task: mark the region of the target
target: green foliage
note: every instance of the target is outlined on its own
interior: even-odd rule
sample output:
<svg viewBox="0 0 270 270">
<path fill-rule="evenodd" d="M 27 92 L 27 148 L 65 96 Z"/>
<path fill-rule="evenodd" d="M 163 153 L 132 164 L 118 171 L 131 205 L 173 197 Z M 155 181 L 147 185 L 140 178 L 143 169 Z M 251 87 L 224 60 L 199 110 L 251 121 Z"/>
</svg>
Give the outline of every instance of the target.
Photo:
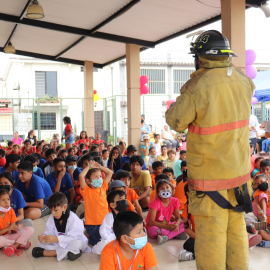
<svg viewBox="0 0 270 270">
<path fill-rule="evenodd" d="M 47 94 L 45 95 L 41 98 L 38 99 L 40 103 L 59 103 L 59 99 L 58 96 L 52 97 L 51 95 L 47 95 Z M 37 99 L 34 100 L 37 102 Z"/>
</svg>

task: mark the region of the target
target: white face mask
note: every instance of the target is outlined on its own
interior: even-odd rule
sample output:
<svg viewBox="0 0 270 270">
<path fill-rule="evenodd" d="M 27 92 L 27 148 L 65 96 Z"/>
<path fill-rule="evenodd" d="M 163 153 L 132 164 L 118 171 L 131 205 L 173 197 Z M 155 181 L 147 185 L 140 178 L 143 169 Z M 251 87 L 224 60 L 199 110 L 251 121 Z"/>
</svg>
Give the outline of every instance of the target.
<svg viewBox="0 0 270 270">
<path fill-rule="evenodd" d="M 12 207 L 6 208 L 4 208 L 0 206 L 0 212 L 2 212 L 7 213 L 11 208 Z"/>
</svg>

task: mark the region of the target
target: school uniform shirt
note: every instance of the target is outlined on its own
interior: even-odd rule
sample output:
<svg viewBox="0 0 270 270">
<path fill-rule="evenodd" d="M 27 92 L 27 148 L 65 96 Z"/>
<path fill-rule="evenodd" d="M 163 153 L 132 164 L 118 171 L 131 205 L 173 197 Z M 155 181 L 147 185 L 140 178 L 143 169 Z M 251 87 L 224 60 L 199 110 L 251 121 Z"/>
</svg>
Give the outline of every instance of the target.
<svg viewBox="0 0 270 270">
<path fill-rule="evenodd" d="M 38 166 L 40 168 L 42 168 L 42 165 L 46 163 L 46 160 L 42 158 L 41 157 L 40 162 Z"/>
<path fill-rule="evenodd" d="M 74 181 L 77 181 L 80 174 L 82 170 L 80 168 L 76 168 L 73 173 L 73 177 Z"/>
<path fill-rule="evenodd" d="M 44 179 L 45 179 L 43 172 L 41 169 L 41 168 L 38 167 L 36 172 L 33 172 L 35 175 L 40 177 Z"/>
<path fill-rule="evenodd" d="M 101 225 L 105 216 L 108 214 L 108 206 L 106 192 L 108 188 L 108 184 L 106 180 L 103 180 L 103 185 L 99 188 L 94 189 L 90 188 L 86 183 L 86 185 L 83 191 L 80 187 L 80 192 L 84 199 L 85 205 L 85 225 Z"/>
<path fill-rule="evenodd" d="M 17 217 L 19 215 L 17 210 L 27 207 L 25 200 L 21 192 L 15 188 L 14 187 L 11 195 L 10 198 L 10 205 L 13 209 Z"/>
<path fill-rule="evenodd" d="M 126 192 L 126 196 L 127 200 L 131 202 L 131 203 L 135 203 L 133 202 L 136 201 L 139 197 L 136 192 L 132 189 L 131 188 L 127 188 Z"/>
<path fill-rule="evenodd" d="M 127 162 L 129 162 L 129 156 L 122 156 L 120 163 L 120 169 L 121 169 L 123 164 Z M 144 163 L 142 169 L 143 170 L 147 170 L 146 165 L 144 160 Z"/>
<path fill-rule="evenodd" d="M 166 224 L 168 224 L 175 210 L 179 208 L 180 205 L 179 200 L 173 197 L 170 198 L 170 202 L 168 206 L 169 207 L 165 207 L 159 197 L 157 197 L 154 201 L 150 202 L 149 207 L 149 209 L 153 208 L 154 209 L 157 211 L 156 214 L 155 220 L 156 222 L 160 222 Z M 147 229 L 150 228 L 149 222 L 150 210 L 149 210 L 148 214 L 145 221 L 146 221 L 146 227 Z"/>
<path fill-rule="evenodd" d="M 19 178 L 19 174 L 17 170 L 14 170 L 12 173 L 15 183 L 19 181 L 20 181 Z M 0 168 L 0 174 L 6 171 L 6 168 L 2 167 L 4 168 Z"/>
<path fill-rule="evenodd" d="M 121 270 L 118 264 L 117 255 L 118 254 L 122 270 L 130 269 L 131 270 L 149 269 L 153 267 L 158 265 L 153 247 L 148 242 L 142 249 L 138 250 L 138 253 L 136 257 L 136 250 L 131 260 L 127 260 L 124 256 L 121 250 L 118 240 L 115 240 L 106 245 L 101 254 L 100 265 L 100 270 Z M 132 268 L 130 268 L 132 264 Z M 115 247 L 116 244 L 116 249 Z"/>
<path fill-rule="evenodd" d="M 4 157 L 3 156 L 0 160 L 0 167 L 4 167 L 4 166 L 6 163 L 6 158 Z"/>
<path fill-rule="evenodd" d="M 191 223 L 191 228 L 195 234 L 195 224 L 194 217 L 191 213 L 190 215 L 190 218 L 189 219 Z M 183 217 L 188 219 L 188 204 L 185 204 L 183 211 L 182 216 Z"/>
<path fill-rule="evenodd" d="M 183 180 L 176 186 L 175 191 L 174 197 L 178 199 L 180 203 L 180 205 L 179 210 L 183 210 L 185 203 L 186 205 L 187 200 L 184 190 L 184 186 L 185 186 L 187 182 L 184 182 Z"/>
<path fill-rule="evenodd" d="M 100 227 L 99 231 L 101 239 L 93 248 L 92 251 L 95 255 L 96 254 L 100 255 L 104 247 L 110 242 L 116 239 L 116 237 L 113 230 L 114 217 L 112 212 L 111 212 L 107 214 L 104 219 L 101 226 Z"/>
<path fill-rule="evenodd" d="M 21 150 L 19 150 L 18 153 L 16 153 L 13 151 L 12 151 L 8 154 L 14 154 L 21 155 Z"/>
<path fill-rule="evenodd" d="M 69 174 L 66 172 L 61 181 L 60 188 L 60 190 L 59 191 L 65 194 L 67 194 L 69 189 L 74 188 L 74 186 L 72 182 L 72 180 Z M 49 174 L 46 179 L 50 186 L 52 190 L 53 190 L 56 185 L 57 181 L 57 177 L 56 179 L 54 172 L 53 172 Z"/>
<path fill-rule="evenodd" d="M 149 172 L 143 171 L 141 171 L 141 173 L 139 177 L 136 182 L 135 182 L 133 178 L 133 174 L 131 171 L 132 178 L 130 182 L 130 188 L 134 190 L 137 194 L 139 196 L 144 192 L 144 188 L 149 186 L 150 188 L 152 187 L 152 183 L 151 178 Z"/>
<path fill-rule="evenodd" d="M 57 260 L 59 261 L 65 258 L 69 251 L 78 254 L 81 250 L 84 252 L 90 252 L 91 248 L 88 245 L 88 240 L 84 234 L 84 228 L 83 221 L 79 219 L 77 215 L 70 211 L 70 214 L 67 220 L 66 228 L 65 229 L 65 233 L 58 232 L 55 224 L 53 214 L 48 219 L 46 225 L 46 229 L 44 233 L 46 235 L 53 235 L 58 238 L 58 242 L 55 242 L 49 245 L 53 245 L 57 253 Z M 43 248 L 47 249 L 48 245 L 44 244 L 40 244 L 38 240 L 38 246 L 42 246 Z M 79 246 L 76 242 L 74 243 L 75 240 L 81 240 Z"/>
<path fill-rule="evenodd" d="M 14 223 L 18 221 L 17 220 L 14 210 L 11 208 L 5 215 L 3 219 L 0 215 L 0 230 L 4 229 Z M 4 235 L 8 233 L 7 231 L 5 234 L 2 235 Z"/>
<path fill-rule="evenodd" d="M 30 181 L 30 183 L 28 189 L 25 187 L 25 183 L 23 183 L 19 180 L 16 184 L 16 188 L 22 192 L 27 198 L 26 201 L 29 202 L 33 202 L 39 200 L 37 199 L 42 199 L 44 200 L 44 204 L 46 204 L 48 199 L 52 194 L 52 191 L 50 186 L 46 180 L 33 174 L 32 178 Z"/>
<path fill-rule="evenodd" d="M 32 146 L 28 152 L 27 151 L 26 156 L 28 155 L 32 155 L 31 154 L 36 152 L 36 148 Z M 21 152 L 24 152 L 25 151 L 25 147 L 22 147 Z"/>
</svg>

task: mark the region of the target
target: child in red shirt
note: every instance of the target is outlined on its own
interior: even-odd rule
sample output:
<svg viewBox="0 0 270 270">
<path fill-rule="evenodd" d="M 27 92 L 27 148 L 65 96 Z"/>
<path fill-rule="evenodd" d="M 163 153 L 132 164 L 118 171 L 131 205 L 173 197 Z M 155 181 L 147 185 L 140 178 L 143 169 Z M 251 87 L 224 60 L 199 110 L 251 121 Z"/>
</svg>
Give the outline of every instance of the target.
<svg viewBox="0 0 270 270">
<path fill-rule="evenodd" d="M 6 165 L 5 151 L 4 149 L 0 149 L 0 167 L 4 167 L 5 163 Z"/>
<path fill-rule="evenodd" d="M 79 138 L 78 144 L 84 143 L 83 144 L 85 145 L 85 149 L 86 149 L 88 150 L 90 145 L 90 141 L 87 135 L 86 131 L 81 131 L 80 136 L 80 140 Z"/>
<path fill-rule="evenodd" d="M 72 133 L 71 118 L 67 116 L 66 115 L 63 119 L 64 124 L 66 125 L 64 131 L 64 135 L 63 133 L 64 137 L 61 140 L 65 139 L 66 148 L 67 150 L 72 147 L 72 145 L 74 142 L 74 137 Z"/>
<path fill-rule="evenodd" d="M 21 155 L 21 153 L 20 146 L 17 144 L 13 144 L 12 149 L 12 151 L 8 154 L 14 154 Z"/>
<path fill-rule="evenodd" d="M 92 144 L 96 144 L 99 145 L 99 144 L 104 142 L 101 138 L 101 133 L 99 132 L 96 133 L 96 138 L 92 143 Z"/>
<path fill-rule="evenodd" d="M 13 141 L 9 141 L 8 143 L 8 147 L 5 149 L 6 155 L 10 154 L 11 150 L 12 152 L 12 146 L 13 148 L 14 142 Z"/>
<path fill-rule="evenodd" d="M 31 147 L 31 143 L 29 139 L 27 139 L 24 141 L 24 145 L 21 150 L 21 154 L 22 156 L 26 156 L 32 154 L 32 153 L 36 153 L 36 148 L 32 146 Z"/>
</svg>

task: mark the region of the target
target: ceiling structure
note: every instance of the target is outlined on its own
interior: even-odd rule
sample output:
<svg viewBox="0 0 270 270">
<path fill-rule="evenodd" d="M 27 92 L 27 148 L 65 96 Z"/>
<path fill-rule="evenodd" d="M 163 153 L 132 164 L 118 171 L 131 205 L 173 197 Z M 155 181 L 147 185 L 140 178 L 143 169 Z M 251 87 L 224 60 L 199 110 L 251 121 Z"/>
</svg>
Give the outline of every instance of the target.
<svg viewBox="0 0 270 270">
<path fill-rule="evenodd" d="M 10 40 L 16 49 L 16 54 L 25 56 L 80 65 L 84 65 L 84 61 L 93 61 L 96 68 L 101 68 L 114 62 L 125 58 L 125 44 L 129 43 L 140 45 L 141 51 L 154 47 L 159 44 L 192 31 L 221 19 L 221 13 L 220 0 L 111 0 L 40 0 L 39 3 L 43 9 L 45 17 L 39 20 L 28 19 L 25 15 L 32 0 L 0 0 L 0 49 L 2 53 Z M 267 1 L 264 0 L 246 0 L 246 7 L 259 7 Z"/>
</svg>

